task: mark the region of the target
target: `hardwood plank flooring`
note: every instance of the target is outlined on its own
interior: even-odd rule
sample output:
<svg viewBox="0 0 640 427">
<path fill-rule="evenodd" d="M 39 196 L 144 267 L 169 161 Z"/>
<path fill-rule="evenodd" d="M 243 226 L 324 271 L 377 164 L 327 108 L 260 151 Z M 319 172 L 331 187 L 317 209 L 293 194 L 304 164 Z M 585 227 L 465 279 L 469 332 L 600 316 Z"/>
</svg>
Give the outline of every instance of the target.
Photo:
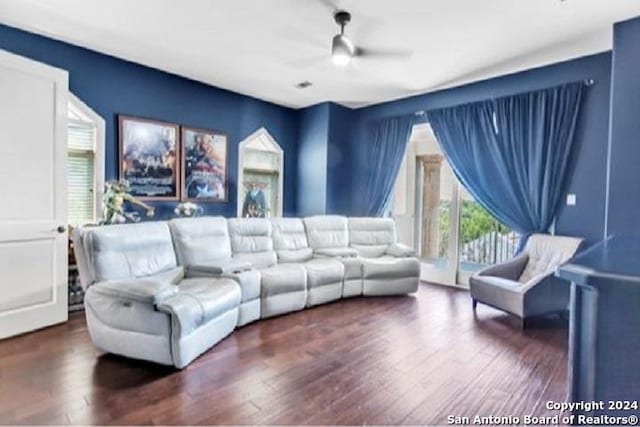
<svg viewBox="0 0 640 427">
<path fill-rule="evenodd" d="M 448 416 L 554 415 L 544 407 L 547 400 L 564 400 L 566 386 L 567 332 L 560 324 L 541 323 L 521 332 L 516 319 L 480 304 L 475 317 L 466 291 L 422 283 L 416 296 L 404 297 L 349 299 L 242 327 L 182 371 L 101 353 L 91 344 L 82 313 L 72 315 L 68 323 L 0 342 L 0 424 L 308 424 L 312 425 L 335 424 L 446 424 Z"/>
</svg>

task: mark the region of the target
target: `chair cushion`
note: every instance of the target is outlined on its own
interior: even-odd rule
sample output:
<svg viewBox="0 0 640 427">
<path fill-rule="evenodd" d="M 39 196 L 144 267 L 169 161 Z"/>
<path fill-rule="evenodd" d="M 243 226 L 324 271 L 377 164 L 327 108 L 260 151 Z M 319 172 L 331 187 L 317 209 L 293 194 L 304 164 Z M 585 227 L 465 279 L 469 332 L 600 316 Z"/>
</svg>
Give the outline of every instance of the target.
<svg viewBox="0 0 640 427">
<path fill-rule="evenodd" d="M 533 234 L 528 238 L 524 251 L 529 257 L 528 261 L 518 281 L 522 283 L 528 282 L 533 278 L 540 275 L 552 273 L 556 268 L 569 260 L 576 252 L 582 241 L 581 239 L 570 237 L 539 234 Z"/>
<path fill-rule="evenodd" d="M 279 264 L 273 267 L 261 270 L 261 293 L 263 297 L 285 293 L 301 291 L 306 290 L 306 270 L 301 264 Z"/>
<path fill-rule="evenodd" d="M 318 259 L 314 259 L 304 263 L 304 267 L 307 273 L 307 285 L 308 289 L 331 284 L 340 284 L 343 280 L 345 271 L 345 267 L 340 260 L 332 258 L 322 258 Z"/>
<path fill-rule="evenodd" d="M 224 217 L 200 217 L 198 218 L 183 218 L 170 220 L 169 224 L 173 237 L 178 260 L 181 265 L 189 266 L 196 265 L 207 265 L 221 261 L 227 260 L 231 258 L 231 247 L 227 221 Z"/>
<path fill-rule="evenodd" d="M 83 238 L 87 263 L 90 263 L 94 281 L 101 281 L 136 278 L 152 275 L 178 267 L 168 223 L 159 221 L 134 224 L 111 225 L 91 228 L 87 228 Z"/>
<path fill-rule="evenodd" d="M 329 248 L 345 248 L 349 246 L 348 229 L 348 222 L 346 217 L 340 216 L 326 216 L 323 215 L 304 218 L 304 222 L 307 235 L 307 239 L 310 247 L 315 250 Z"/>
<path fill-rule="evenodd" d="M 523 304 L 524 293 L 522 283 L 494 276 L 480 276 L 474 275 L 469 280 L 471 297 L 476 300 L 507 311 L 518 316 L 522 317 L 524 309 Z"/>
</svg>

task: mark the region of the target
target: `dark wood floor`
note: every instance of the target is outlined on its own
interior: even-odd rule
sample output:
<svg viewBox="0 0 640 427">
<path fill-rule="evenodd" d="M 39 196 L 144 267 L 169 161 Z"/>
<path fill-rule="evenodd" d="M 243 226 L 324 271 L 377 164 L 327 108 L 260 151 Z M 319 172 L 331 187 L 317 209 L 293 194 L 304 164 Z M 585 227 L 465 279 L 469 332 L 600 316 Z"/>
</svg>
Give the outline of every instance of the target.
<svg viewBox="0 0 640 427">
<path fill-rule="evenodd" d="M 475 319 L 467 292 L 424 284 L 415 297 L 349 299 L 241 328 L 182 371 L 98 353 L 91 344 L 82 314 L 73 315 L 67 324 L 0 342 L 0 422 L 7 424 L 417 424 L 444 424 L 448 415 L 549 415 L 543 404 L 549 400 L 564 401 L 566 382 L 566 330 L 541 324 L 521 332 L 516 320 L 481 305 Z"/>
</svg>

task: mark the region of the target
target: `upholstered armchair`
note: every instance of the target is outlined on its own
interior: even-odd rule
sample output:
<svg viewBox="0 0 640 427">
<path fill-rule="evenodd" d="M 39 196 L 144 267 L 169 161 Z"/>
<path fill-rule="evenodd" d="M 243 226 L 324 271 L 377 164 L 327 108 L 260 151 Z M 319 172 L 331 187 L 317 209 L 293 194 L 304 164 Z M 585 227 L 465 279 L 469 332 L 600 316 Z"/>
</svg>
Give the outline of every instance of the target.
<svg viewBox="0 0 640 427">
<path fill-rule="evenodd" d="M 578 238 L 537 234 L 533 234 L 528 239 L 524 250 L 518 255 L 507 262 L 490 266 L 474 274 L 470 279 L 470 291 L 474 311 L 479 302 L 507 312 L 519 317 L 523 328 L 528 318 L 554 313 L 562 313 L 568 308 L 570 289 L 569 284 L 554 276 L 555 269 L 572 258 L 583 241 Z"/>
</svg>

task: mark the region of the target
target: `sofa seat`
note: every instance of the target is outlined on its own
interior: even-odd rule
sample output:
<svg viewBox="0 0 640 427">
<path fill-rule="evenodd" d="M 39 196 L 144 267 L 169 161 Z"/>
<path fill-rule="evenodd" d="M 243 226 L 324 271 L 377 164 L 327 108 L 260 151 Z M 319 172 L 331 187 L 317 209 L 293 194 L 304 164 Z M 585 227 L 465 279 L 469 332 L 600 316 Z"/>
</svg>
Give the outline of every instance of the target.
<svg viewBox="0 0 640 427">
<path fill-rule="evenodd" d="M 420 272 L 420 264 L 417 258 L 390 258 L 362 258 L 363 282 L 363 295 L 398 295 L 416 292 L 418 288 Z M 391 281 L 394 286 L 389 286 Z"/>
<path fill-rule="evenodd" d="M 247 324 L 260 318 L 261 275 L 259 271 L 251 269 L 242 272 L 225 274 L 224 276 L 235 281 L 240 285 L 241 291 L 241 302 L 239 308 L 239 313 L 238 326 L 242 326 Z"/>
<path fill-rule="evenodd" d="M 178 285 L 181 291 L 157 304 L 157 309 L 170 314 L 172 323 L 171 346 L 174 365 L 179 368 L 184 367 L 194 359 L 231 333 L 237 325 L 241 291 L 239 285 L 231 279 L 223 278 L 193 278 L 184 280 Z"/>
<path fill-rule="evenodd" d="M 179 292 L 157 304 L 158 309 L 174 314 L 179 322 L 180 335 L 188 335 L 205 323 L 231 310 L 237 309 L 241 300 L 241 293 L 239 285 L 231 279 L 223 278 L 217 279 L 203 278 L 184 279 L 178 286 Z"/>
<path fill-rule="evenodd" d="M 266 269 L 261 270 L 261 317 L 265 318 L 274 316 L 303 309 L 305 307 L 307 296 L 307 273 L 302 264 L 280 264 Z"/>
<path fill-rule="evenodd" d="M 342 292 L 343 279 L 345 267 L 341 261 L 337 259 L 327 258 L 313 259 L 303 264 L 307 274 L 307 286 L 308 290 L 307 299 L 307 307 L 321 304 L 340 299 Z"/>
<path fill-rule="evenodd" d="M 361 296 L 363 293 L 363 259 L 358 257 L 359 258 L 343 258 L 341 261 L 344 267 L 344 273 L 343 284 L 342 297 L 350 297 Z"/>
</svg>

